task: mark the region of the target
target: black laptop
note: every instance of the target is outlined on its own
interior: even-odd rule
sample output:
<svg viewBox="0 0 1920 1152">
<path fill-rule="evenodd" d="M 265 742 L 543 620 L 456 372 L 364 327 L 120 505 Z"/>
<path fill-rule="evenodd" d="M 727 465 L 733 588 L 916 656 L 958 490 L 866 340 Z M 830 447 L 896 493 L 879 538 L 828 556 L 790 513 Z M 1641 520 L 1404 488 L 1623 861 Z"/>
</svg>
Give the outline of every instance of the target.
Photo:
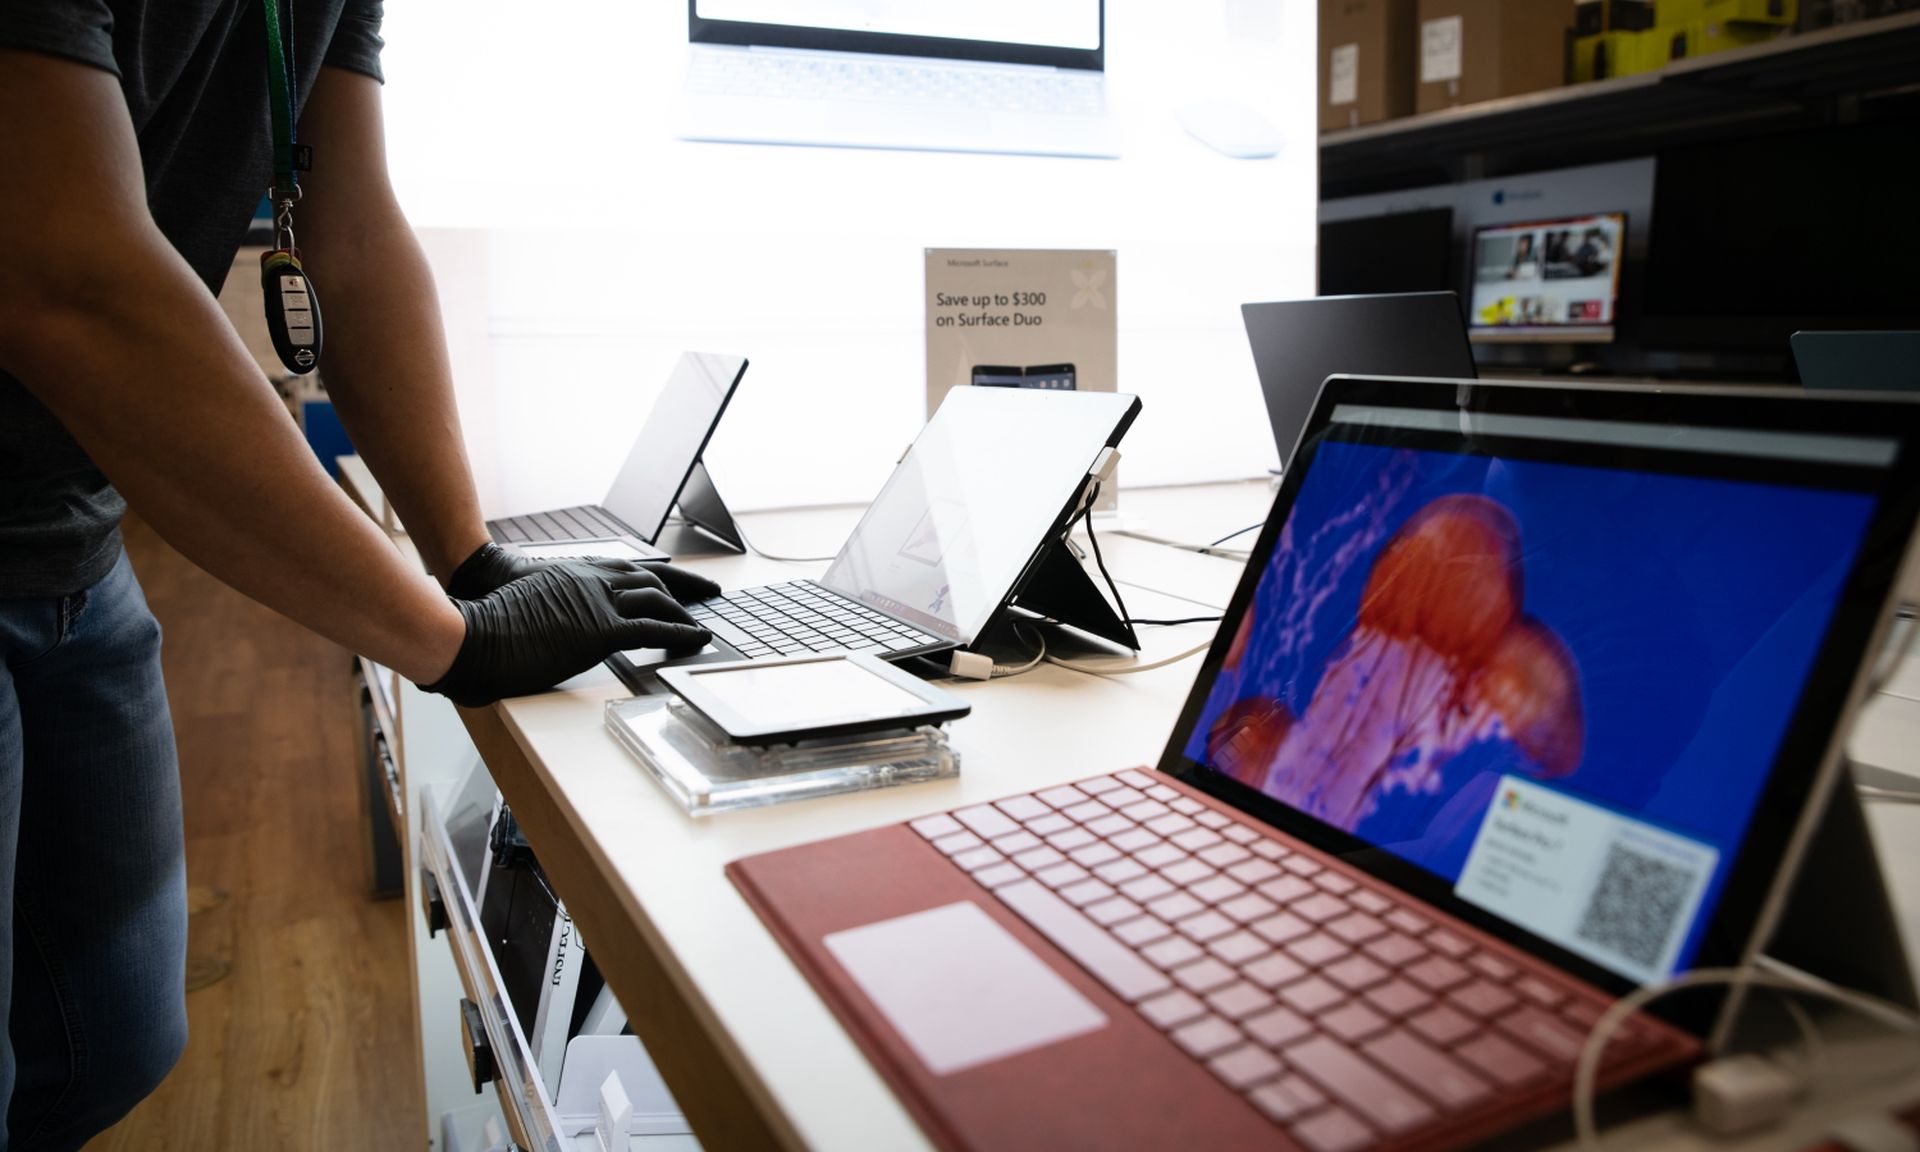
<svg viewBox="0 0 1920 1152">
<path fill-rule="evenodd" d="M 1242 305 L 1242 312 L 1283 469 L 1291 463 L 1296 445 L 1324 380 L 1334 373 L 1473 379 L 1476 369 L 1457 297 L 1451 292 L 1410 293 L 1327 297 Z"/>
<path fill-rule="evenodd" d="M 1920 392 L 1920 331 L 1802 331 L 1791 334 L 1791 349 L 1804 387 L 1823 390 L 1910 391 Z"/>
</svg>

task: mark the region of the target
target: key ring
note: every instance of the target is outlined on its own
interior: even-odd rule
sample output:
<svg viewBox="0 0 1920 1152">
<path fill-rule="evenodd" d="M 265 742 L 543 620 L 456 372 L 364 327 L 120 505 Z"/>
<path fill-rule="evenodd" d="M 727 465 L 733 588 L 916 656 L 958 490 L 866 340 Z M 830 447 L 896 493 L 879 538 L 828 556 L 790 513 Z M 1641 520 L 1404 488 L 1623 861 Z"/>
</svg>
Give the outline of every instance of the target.
<svg viewBox="0 0 1920 1152">
<path fill-rule="evenodd" d="M 295 238 L 292 223 L 292 207 L 294 199 L 281 199 L 276 213 L 274 229 L 274 243 L 276 249 L 292 252 L 296 250 Z"/>
</svg>

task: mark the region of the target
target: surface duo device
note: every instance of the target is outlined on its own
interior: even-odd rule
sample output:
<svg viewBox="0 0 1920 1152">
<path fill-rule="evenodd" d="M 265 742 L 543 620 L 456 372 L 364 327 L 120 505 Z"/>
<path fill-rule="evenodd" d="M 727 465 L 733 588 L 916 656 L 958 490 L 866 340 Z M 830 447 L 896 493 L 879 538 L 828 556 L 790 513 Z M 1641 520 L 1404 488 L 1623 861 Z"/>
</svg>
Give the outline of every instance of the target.
<svg viewBox="0 0 1920 1152">
<path fill-rule="evenodd" d="M 868 653 L 824 653 L 778 660 L 664 668 L 660 678 L 680 697 L 736 743 L 757 746 L 836 737 L 938 724 L 968 715 L 970 704 Z"/>
<path fill-rule="evenodd" d="M 1028 366 L 990 365 L 976 365 L 971 368 L 970 381 L 973 386 L 1022 388 L 1046 390 L 1076 390 L 1076 373 L 1074 364 L 1048 364 Z"/>
<path fill-rule="evenodd" d="M 743 544 L 701 458 L 748 365 L 743 357 L 685 351 L 678 360 L 602 504 L 531 513 L 488 522 L 489 533 L 496 542 L 542 558 L 591 555 L 634 560 L 667 560 L 671 551 L 744 550 Z M 668 517 L 677 504 L 684 520 L 701 534 L 683 533 L 675 540 L 666 539 Z"/>
<path fill-rule="evenodd" d="M 1323 380 L 1336 373 L 1472 379 L 1476 368 L 1457 296 L 1449 291 L 1352 296 L 1335 296 L 1242 305 L 1242 313 L 1282 467 L 1288 467 Z"/>
<path fill-rule="evenodd" d="M 968 387 L 953 389 L 920 433 L 821 578 L 733 590 L 687 607 L 715 639 L 694 656 L 652 649 L 618 654 L 607 663 L 631 687 L 643 691 L 651 670 L 663 664 L 796 656 L 816 652 L 862 651 L 897 661 L 971 645 L 1010 603 L 1136 650 L 1132 629 L 1112 609 L 1081 566 L 1058 545 L 1089 489 L 1091 472 L 1109 448 L 1116 448 L 1140 410 L 1140 400 L 1127 394 Z"/>
<path fill-rule="evenodd" d="M 1569 1104 L 1576 1062 L 1592 1026 L 1619 996 L 1690 971 L 1774 958 L 1911 1005 L 1914 991 L 1842 754 L 1892 615 L 1890 593 L 1920 518 L 1920 399 L 1882 394 L 1813 395 L 1776 389 L 1586 386 L 1332 376 L 1321 389 L 1292 464 L 1158 763 L 733 862 L 728 874 L 941 1147 L 1289 1147 L 1398 1150 L 1470 1147 Z M 1616 1034 L 1598 1068 L 1601 1090 L 1695 1061 L 1724 1046 L 1742 1002 L 1738 988 L 1662 999 Z M 937 1008 L 887 978 L 909 958 L 1003 975 L 941 987 Z M 1824 921 L 1826 955 L 1787 953 L 1789 926 L 1810 912 Z M 1066 836 L 1074 846 L 1028 855 L 1012 845 Z M 1869 986 L 1864 968 L 1883 961 L 1889 980 Z"/>
</svg>

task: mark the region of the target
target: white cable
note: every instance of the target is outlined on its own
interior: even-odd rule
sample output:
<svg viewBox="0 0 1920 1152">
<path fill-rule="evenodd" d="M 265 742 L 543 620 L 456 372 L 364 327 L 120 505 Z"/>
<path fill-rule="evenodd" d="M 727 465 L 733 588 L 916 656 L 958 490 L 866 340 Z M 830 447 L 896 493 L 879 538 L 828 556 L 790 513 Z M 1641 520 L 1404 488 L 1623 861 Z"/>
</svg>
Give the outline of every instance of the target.
<svg viewBox="0 0 1920 1152">
<path fill-rule="evenodd" d="M 756 546 L 746 534 L 737 519 L 734 524 L 734 530 L 748 550 L 762 558 L 777 562 L 800 563 L 812 563 L 833 561 L 838 558 L 838 554 L 812 557 L 799 557 L 778 555 L 766 552 Z"/>
<path fill-rule="evenodd" d="M 1920 790 L 1895 789 L 1869 785 L 1856 785 L 1857 792 L 1864 799 L 1895 803 L 1920 804 Z"/>
<path fill-rule="evenodd" d="M 1251 550 L 1226 548 L 1209 545 L 1201 545 L 1173 540 L 1136 530 L 1116 529 L 1109 534 L 1127 537 L 1175 549 L 1237 562 L 1244 562 L 1250 558 Z"/>
<path fill-rule="evenodd" d="M 1875 662 L 1874 670 L 1869 680 L 1868 696 L 1881 694 L 1898 674 L 1906 658 L 1915 644 L 1916 634 L 1920 634 L 1920 622 L 1913 607 L 1903 604 L 1897 610 L 1891 629 L 1900 633 Z"/>
<path fill-rule="evenodd" d="M 1213 645 L 1212 637 L 1205 641 L 1173 656 L 1145 664 L 1130 663 L 1096 666 L 1063 660 L 1050 655 L 1043 656 L 1047 663 L 1090 675 L 1108 677 L 1144 672 L 1173 664 L 1205 651 Z"/>
<path fill-rule="evenodd" d="M 1803 1087 L 1811 1086 L 1823 1077 L 1825 1072 L 1825 1045 L 1820 1031 L 1811 1016 L 1797 998 L 1789 995 L 1782 995 L 1780 1002 L 1801 1034 L 1803 1045 L 1803 1052 L 1800 1062 L 1800 1077 Z"/>
<path fill-rule="evenodd" d="M 1644 986 L 1616 1001 L 1595 1024 L 1584 1043 L 1575 1069 L 1573 1104 L 1577 1143 L 1584 1151 L 1598 1148 L 1598 1137 L 1594 1117 L 1594 1094 L 1601 1055 L 1613 1036 L 1626 1019 L 1652 1001 L 1676 991 L 1700 986 L 1737 985 L 1774 988 L 1823 997 L 1905 1033 L 1920 1035 L 1920 1018 L 1893 1004 L 1868 995 L 1840 987 L 1762 956 L 1753 967 L 1697 969 L 1660 984 Z"/>
<path fill-rule="evenodd" d="M 1018 675 L 1032 670 L 1040 665 L 1047 657 L 1047 648 L 1044 633 L 1036 630 L 1033 636 L 1039 648 L 1035 655 L 1025 663 L 1015 666 L 994 665 L 990 678 L 995 679 Z M 1017 637 L 1021 634 L 1022 630 L 1019 622 L 1015 620 L 1013 629 Z"/>
<path fill-rule="evenodd" d="M 1128 579 L 1116 579 L 1116 583 L 1157 595 L 1195 605 L 1214 613 L 1225 613 L 1225 607 L 1189 596 L 1169 591 Z"/>
</svg>

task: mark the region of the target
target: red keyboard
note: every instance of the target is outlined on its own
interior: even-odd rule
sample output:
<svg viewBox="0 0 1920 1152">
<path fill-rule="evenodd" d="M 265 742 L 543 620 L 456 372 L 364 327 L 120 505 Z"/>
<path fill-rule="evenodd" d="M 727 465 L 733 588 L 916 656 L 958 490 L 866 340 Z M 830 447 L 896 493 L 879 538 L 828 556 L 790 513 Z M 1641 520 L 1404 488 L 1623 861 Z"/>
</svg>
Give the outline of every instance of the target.
<svg viewBox="0 0 1920 1152">
<path fill-rule="evenodd" d="M 1503 1094 L 1568 1085 L 1587 1032 L 1611 1001 L 1604 994 L 1307 847 L 1203 803 L 1148 773 L 1130 771 L 913 821 L 913 830 L 1298 1142 L 1314 1152 L 1342 1152 L 1388 1144 L 1448 1142 L 1446 1132 L 1469 1113 L 1498 1108 Z M 1615 1036 L 1606 1066 L 1689 1040 L 1660 1023 L 1636 1016 Z"/>
</svg>

